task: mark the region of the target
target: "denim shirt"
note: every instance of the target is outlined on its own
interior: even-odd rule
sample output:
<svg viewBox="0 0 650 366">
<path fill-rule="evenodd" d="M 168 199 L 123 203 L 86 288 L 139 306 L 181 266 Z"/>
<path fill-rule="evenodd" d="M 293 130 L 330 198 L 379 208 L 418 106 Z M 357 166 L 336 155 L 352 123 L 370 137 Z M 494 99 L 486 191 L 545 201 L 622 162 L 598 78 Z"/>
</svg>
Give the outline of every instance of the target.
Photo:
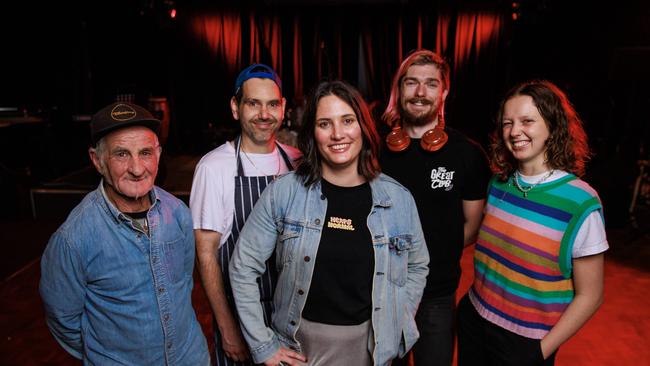
<svg viewBox="0 0 650 366">
<path fill-rule="evenodd" d="M 230 265 L 231 282 L 241 324 L 254 361 L 260 363 L 270 358 L 281 346 L 301 351 L 300 345 L 295 338 L 310 285 L 327 209 L 327 199 L 321 192 L 320 181 L 305 188 L 299 176 L 290 173 L 277 179 L 266 188 L 245 224 L 238 241 Z M 408 190 L 388 176 L 381 174 L 370 182 L 373 203 L 366 222 L 372 237 L 375 260 L 372 290 L 372 335 L 367 347 L 372 353 L 375 365 L 388 365 L 393 358 L 404 355 L 419 337 L 414 318 L 426 281 L 429 258 L 414 200 Z M 272 329 L 265 327 L 256 279 L 263 273 L 266 259 L 276 250 L 276 265 L 279 272 L 278 284 L 274 296 L 275 311 L 272 318 Z"/>
<path fill-rule="evenodd" d="M 41 259 L 40 293 L 44 303 L 47 324 L 54 337 L 65 350 L 89 365 L 209 365 L 209 355 L 205 339 L 191 303 L 192 277 L 195 254 L 191 217 L 187 206 L 172 195 L 156 187 L 150 192 L 152 205 L 148 212 L 149 236 L 140 230 L 108 200 L 101 182 L 99 188 L 87 195 L 52 236 Z"/>
</svg>

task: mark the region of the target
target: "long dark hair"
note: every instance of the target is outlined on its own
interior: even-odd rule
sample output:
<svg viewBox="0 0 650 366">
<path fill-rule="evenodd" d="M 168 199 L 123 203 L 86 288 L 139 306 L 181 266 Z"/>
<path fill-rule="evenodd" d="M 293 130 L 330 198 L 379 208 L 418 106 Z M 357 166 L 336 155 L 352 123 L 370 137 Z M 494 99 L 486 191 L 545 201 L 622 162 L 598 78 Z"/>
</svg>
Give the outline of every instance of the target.
<svg viewBox="0 0 650 366">
<path fill-rule="evenodd" d="M 378 160 L 380 141 L 376 128 L 365 101 L 357 90 L 346 82 L 338 81 L 321 81 L 308 97 L 303 116 L 301 129 L 298 135 L 298 146 L 303 154 L 296 172 L 303 180 L 305 186 L 311 185 L 322 178 L 321 157 L 315 142 L 315 131 L 317 108 L 321 98 L 332 95 L 338 97 L 350 106 L 355 113 L 362 132 L 362 145 L 359 157 L 358 173 L 369 181 L 375 178 L 381 171 Z"/>
<path fill-rule="evenodd" d="M 497 115 L 496 128 L 491 137 L 491 161 L 492 169 L 504 182 L 517 169 L 518 163 L 506 146 L 503 137 L 503 115 L 506 102 L 514 97 L 523 95 L 530 96 L 549 130 L 549 138 L 545 141 L 546 149 L 545 154 L 546 164 L 553 169 L 561 169 L 572 173 L 578 176 L 584 175 L 586 163 L 591 155 L 588 145 L 587 136 L 583 128 L 581 120 L 565 93 L 554 84 L 545 80 L 535 80 L 522 83 L 514 87 L 506 94 L 501 103 Z"/>
</svg>

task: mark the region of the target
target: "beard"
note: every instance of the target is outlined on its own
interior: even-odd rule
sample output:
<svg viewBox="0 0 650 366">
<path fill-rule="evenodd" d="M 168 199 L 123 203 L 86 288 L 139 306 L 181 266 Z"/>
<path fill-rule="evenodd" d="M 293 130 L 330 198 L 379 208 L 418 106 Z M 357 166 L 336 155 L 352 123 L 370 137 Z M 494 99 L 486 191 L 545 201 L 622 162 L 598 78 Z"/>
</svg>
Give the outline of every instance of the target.
<svg viewBox="0 0 650 366">
<path fill-rule="evenodd" d="M 271 117 L 265 119 L 257 118 L 250 119 L 246 124 L 242 124 L 242 133 L 248 135 L 246 136 L 255 143 L 262 143 L 266 142 L 274 136 L 277 131 L 280 127 L 278 119 L 273 116 L 269 116 Z M 254 123 L 269 123 L 273 124 L 273 128 L 261 130 L 254 127 Z"/>
<path fill-rule="evenodd" d="M 436 118 L 440 111 L 440 103 L 438 102 L 422 98 L 412 98 L 408 100 L 399 104 L 399 110 L 402 123 L 409 125 L 418 127 L 423 126 L 431 122 Z M 427 112 L 415 115 L 404 108 L 403 105 L 406 103 L 415 103 L 420 102 L 426 105 L 432 105 L 432 108 Z"/>
</svg>

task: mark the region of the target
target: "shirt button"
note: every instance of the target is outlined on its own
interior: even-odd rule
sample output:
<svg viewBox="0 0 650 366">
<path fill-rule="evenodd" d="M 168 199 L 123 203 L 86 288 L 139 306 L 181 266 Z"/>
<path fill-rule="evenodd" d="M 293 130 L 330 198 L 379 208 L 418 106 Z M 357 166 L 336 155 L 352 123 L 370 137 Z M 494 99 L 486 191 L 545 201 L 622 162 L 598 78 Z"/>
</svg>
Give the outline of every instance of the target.
<svg viewBox="0 0 650 366">
<path fill-rule="evenodd" d="M 151 259 L 153 259 L 153 263 L 157 263 L 158 262 L 158 258 L 159 257 L 155 256 Z"/>
<path fill-rule="evenodd" d="M 166 290 L 165 289 L 164 287 L 160 287 L 159 289 L 158 287 L 158 292 L 161 293 L 162 293 Z"/>
<path fill-rule="evenodd" d="M 320 225 L 321 220 L 319 219 L 315 219 L 314 222 L 316 225 Z"/>
<path fill-rule="evenodd" d="M 304 259 L 305 262 L 309 262 L 311 258 L 309 256 L 305 256 Z"/>
<path fill-rule="evenodd" d="M 321 200 L 325 200 L 326 198 L 327 197 L 323 194 L 321 194 L 320 198 Z"/>
<path fill-rule="evenodd" d="M 299 289 L 298 292 L 299 295 L 303 295 L 304 293 L 305 292 L 301 289 Z"/>
<path fill-rule="evenodd" d="M 169 314 L 165 314 L 163 318 L 165 319 L 163 320 L 167 322 L 168 320 L 169 322 L 169 316 L 170 318 Z"/>
<path fill-rule="evenodd" d="M 172 345 L 172 343 L 168 343 L 167 346 L 168 349 L 171 349 Z"/>
<path fill-rule="evenodd" d="M 293 320 L 291 320 L 290 323 L 290 325 L 295 326 L 296 324 L 297 323 Z"/>
</svg>

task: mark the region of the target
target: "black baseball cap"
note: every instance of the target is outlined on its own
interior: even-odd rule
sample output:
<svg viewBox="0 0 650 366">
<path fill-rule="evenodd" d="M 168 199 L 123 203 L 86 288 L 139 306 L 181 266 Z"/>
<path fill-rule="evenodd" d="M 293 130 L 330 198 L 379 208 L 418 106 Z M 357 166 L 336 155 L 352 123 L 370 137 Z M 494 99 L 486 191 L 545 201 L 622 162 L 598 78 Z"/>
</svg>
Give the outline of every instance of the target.
<svg viewBox="0 0 650 366">
<path fill-rule="evenodd" d="M 111 132 L 121 128 L 132 126 L 144 126 L 149 128 L 157 134 L 159 134 L 159 128 L 161 123 L 158 119 L 154 118 L 152 114 L 144 108 L 134 104 L 126 102 L 115 102 L 103 108 L 93 116 L 90 123 L 91 141 L 94 146 L 101 138 Z"/>
<path fill-rule="evenodd" d="M 234 94 L 237 94 L 244 82 L 252 78 L 260 78 L 269 79 L 273 80 L 282 92 L 282 85 L 281 80 L 277 73 L 269 66 L 261 63 L 257 63 L 249 66 L 240 72 L 236 80 L 235 85 L 235 90 Z"/>
</svg>

